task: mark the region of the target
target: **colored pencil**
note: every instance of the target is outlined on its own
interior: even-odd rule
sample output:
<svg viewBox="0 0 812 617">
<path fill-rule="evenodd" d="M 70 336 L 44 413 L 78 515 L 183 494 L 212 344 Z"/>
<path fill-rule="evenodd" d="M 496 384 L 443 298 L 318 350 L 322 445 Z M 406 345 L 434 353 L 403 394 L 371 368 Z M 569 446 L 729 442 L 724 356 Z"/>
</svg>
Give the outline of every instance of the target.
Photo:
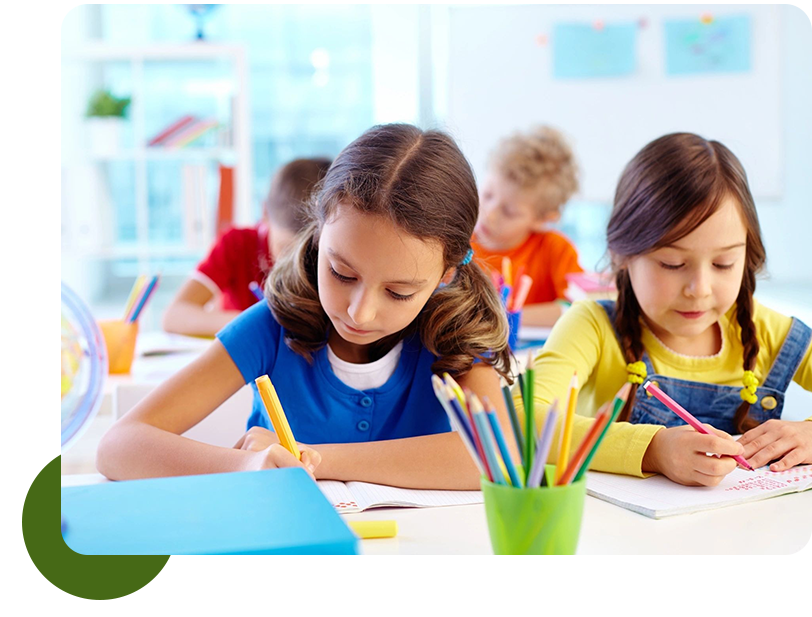
<svg viewBox="0 0 812 617">
<path fill-rule="evenodd" d="M 511 312 L 516 312 L 521 311 L 525 303 L 533 282 L 532 278 L 523 274 L 517 281 L 516 292 L 515 292 L 511 308 Z"/>
<path fill-rule="evenodd" d="M 258 301 L 264 301 L 264 295 L 259 285 L 254 281 L 249 282 L 249 288 Z"/>
<path fill-rule="evenodd" d="M 529 477 L 530 471 L 533 463 L 535 430 L 534 405 L 534 369 L 532 351 L 528 353 L 528 361 L 525 373 L 526 377 L 525 384 L 525 457 L 524 461 L 525 469 L 525 477 Z"/>
<path fill-rule="evenodd" d="M 527 482 L 527 488 L 536 488 L 543 485 L 545 465 L 548 458 L 558 415 L 557 404 L 555 401 L 548 411 L 542 431 L 537 442 L 537 450 L 533 468 Z"/>
<path fill-rule="evenodd" d="M 460 416 L 466 418 L 470 421 L 470 426 L 474 441 L 475 448 L 481 460 L 485 474 L 491 482 L 494 482 L 494 474 L 487 459 L 482 443 L 482 439 L 477 426 L 473 419 L 472 415 L 468 416 L 470 412 L 464 409 L 464 396 L 462 405 L 450 386 L 446 388 L 451 391 L 450 394 L 455 395 L 450 399 L 452 404 L 457 410 Z"/>
<path fill-rule="evenodd" d="M 502 459 L 504 463 L 512 485 L 518 488 L 522 487 L 522 483 L 517 473 L 514 465 L 502 431 L 494 408 L 488 401 L 483 401 L 486 407 L 486 414 Z"/>
<path fill-rule="evenodd" d="M 125 306 L 124 319 L 128 317 L 138 296 L 145 284 L 147 279 L 146 275 L 141 274 L 136 279 L 130 292 Z"/>
<path fill-rule="evenodd" d="M 595 421 L 589 429 L 573 455 L 564 472 L 556 484 L 558 486 L 568 485 L 578 470 L 600 434 L 605 423 L 609 421 L 610 414 L 608 402 L 600 410 Z"/>
<path fill-rule="evenodd" d="M 509 287 L 513 287 L 512 266 L 510 258 L 506 256 L 502 258 L 502 274 L 504 281 L 505 286 Z"/>
<path fill-rule="evenodd" d="M 627 400 L 631 389 L 631 384 L 627 382 L 620 388 L 613 401 L 613 407 L 611 416 L 602 429 L 598 438 L 574 477 L 573 482 L 579 481 L 587 471 L 591 462 L 598 450 L 612 423 L 615 422 Z"/>
<path fill-rule="evenodd" d="M 146 286 L 142 292 L 140 297 L 134 306 L 129 318 L 127 322 L 131 323 L 136 322 L 149 299 L 156 288 L 159 279 L 159 275 L 154 275 Z"/>
<path fill-rule="evenodd" d="M 569 454 L 574 413 L 577 402 L 577 396 L 578 386 L 577 373 L 574 373 L 569 386 L 569 396 L 565 419 L 560 443 L 559 454 L 557 461 L 555 475 L 555 482 L 557 483 L 562 475 L 569 459 Z"/>
<path fill-rule="evenodd" d="M 473 411 L 473 418 L 479 434 L 481 438 L 482 446 L 489 466 L 492 471 L 493 477 L 492 483 L 501 484 L 507 483 L 499 467 L 494 441 L 488 420 L 484 411 Z"/>
<path fill-rule="evenodd" d="M 648 381 L 642 387 L 649 393 L 650 393 L 663 403 L 669 409 L 682 419 L 698 432 L 704 434 L 712 434 L 709 430 L 704 427 L 696 418 L 652 382 Z M 755 471 L 743 457 L 737 455 L 731 457 L 741 466 L 750 471 Z"/>
<path fill-rule="evenodd" d="M 456 381 L 447 373 L 447 372 L 443 374 L 443 378 L 447 385 L 452 388 L 453 391 L 457 397 L 461 405 L 466 412 L 469 412 L 467 404 L 464 393 L 462 389 Z"/>
<path fill-rule="evenodd" d="M 255 379 L 259 394 L 269 416 L 274 429 L 281 445 L 287 449 L 297 460 L 301 460 L 301 454 L 294 438 L 282 406 L 275 389 L 267 374 L 263 375 Z"/>
<path fill-rule="evenodd" d="M 481 475 L 487 475 L 478 454 L 476 450 L 476 446 L 473 440 L 473 436 L 470 432 L 470 428 L 465 426 L 459 416 L 457 411 L 452 405 L 452 401 L 455 397 L 453 393 L 449 394 L 443 381 L 436 375 L 432 375 L 432 382 L 434 389 L 435 395 L 441 404 L 447 415 L 452 426 L 460 436 L 469 454 L 473 460 L 478 470 Z"/>
<path fill-rule="evenodd" d="M 509 386 L 506 383 L 502 388 L 503 397 L 509 414 L 514 437 L 516 441 L 522 465 L 524 465 L 524 438 Z"/>
</svg>

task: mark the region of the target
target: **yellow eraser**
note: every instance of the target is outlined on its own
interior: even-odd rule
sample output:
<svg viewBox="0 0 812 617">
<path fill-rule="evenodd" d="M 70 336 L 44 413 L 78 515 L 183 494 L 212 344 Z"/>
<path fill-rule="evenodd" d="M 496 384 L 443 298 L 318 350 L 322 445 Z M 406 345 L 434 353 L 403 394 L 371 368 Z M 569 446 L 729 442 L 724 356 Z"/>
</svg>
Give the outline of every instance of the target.
<svg viewBox="0 0 812 617">
<path fill-rule="evenodd" d="M 371 521 L 351 521 L 347 523 L 353 531 L 362 539 L 385 538 L 395 537 L 398 531 L 397 522 L 393 520 L 375 520 Z"/>
</svg>

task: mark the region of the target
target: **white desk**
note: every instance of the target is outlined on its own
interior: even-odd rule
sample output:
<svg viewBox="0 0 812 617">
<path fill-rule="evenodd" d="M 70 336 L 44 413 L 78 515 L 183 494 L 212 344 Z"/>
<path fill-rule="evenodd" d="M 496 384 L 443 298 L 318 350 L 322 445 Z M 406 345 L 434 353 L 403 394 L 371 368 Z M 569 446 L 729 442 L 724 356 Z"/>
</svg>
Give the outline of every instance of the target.
<svg viewBox="0 0 812 617">
<path fill-rule="evenodd" d="M 592 497 L 586 496 L 581 533 L 578 554 L 790 554 L 806 546 L 812 532 L 812 490 L 752 503 L 659 520 L 651 519 Z M 491 550 L 483 504 L 476 505 L 415 509 L 394 508 L 370 510 L 359 514 L 341 515 L 348 520 L 398 520 L 399 535 L 391 539 L 365 540 L 361 542 L 361 552 L 367 554 L 489 554 Z M 69 486 L 105 482 L 105 478 L 97 473 L 62 477 L 62 486 Z"/>
</svg>

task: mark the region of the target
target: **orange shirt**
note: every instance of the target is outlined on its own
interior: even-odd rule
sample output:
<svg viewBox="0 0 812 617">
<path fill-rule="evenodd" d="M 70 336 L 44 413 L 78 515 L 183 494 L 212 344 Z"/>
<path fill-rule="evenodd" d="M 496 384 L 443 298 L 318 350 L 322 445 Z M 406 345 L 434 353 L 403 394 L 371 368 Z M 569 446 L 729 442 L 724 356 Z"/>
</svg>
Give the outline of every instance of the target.
<svg viewBox="0 0 812 617">
<path fill-rule="evenodd" d="M 569 273 L 584 271 L 578 263 L 578 254 L 572 243 L 563 235 L 555 231 L 532 233 L 524 243 L 507 252 L 491 252 L 472 240 L 472 246 L 478 263 L 486 269 L 494 269 L 501 272 L 502 257 L 510 257 L 514 277 L 523 264 L 525 273 L 534 280 L 525 305 L 545 303 L 564 298 L 564 292 L 568 285 L 565 276 Z"/>
</svg>

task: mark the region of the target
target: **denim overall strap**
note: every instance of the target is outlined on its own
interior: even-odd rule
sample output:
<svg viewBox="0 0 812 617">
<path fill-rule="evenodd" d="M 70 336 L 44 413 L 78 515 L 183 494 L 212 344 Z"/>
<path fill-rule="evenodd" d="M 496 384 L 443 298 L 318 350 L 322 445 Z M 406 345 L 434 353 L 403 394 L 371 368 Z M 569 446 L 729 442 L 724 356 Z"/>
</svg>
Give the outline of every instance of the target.
<svg viewBox="0 0 812 617">
<path fill-rule="evenodd" d="M 786 391 L 807 351 L 812 337 L 812 330 L 801 321 L 793 317 L 791 327 L 774 362 L 763 384 L 764 387 L 773 389 L 782 392 Z"/>
</svg>

